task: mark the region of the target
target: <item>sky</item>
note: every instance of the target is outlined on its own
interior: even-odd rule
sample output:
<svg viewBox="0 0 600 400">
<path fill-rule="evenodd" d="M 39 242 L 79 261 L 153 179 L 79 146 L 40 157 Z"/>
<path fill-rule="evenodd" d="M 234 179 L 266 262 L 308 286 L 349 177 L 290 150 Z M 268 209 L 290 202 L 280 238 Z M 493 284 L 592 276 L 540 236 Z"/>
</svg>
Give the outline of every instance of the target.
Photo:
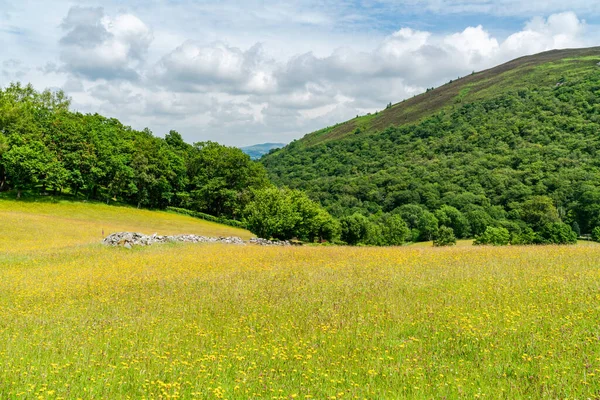
<svg viewBox="0 0 600 400">
<path fill-rule="evenodd" d="M 311 132 L 377 110 L 474 71 L 486 69 L 518 57 L 553 49 L 600 46 L 600 2 L 584 0 L 421 0 L 288 0 L 203 1 L 199 0 L 51 0 L 0 0 L 0 88 L 13 82 L 30 83 L 37 89 L 63 90 L 72 100 L 72 109 L 114 117 L 136 129 L 150 128 L 157 137 L 177 129 L 188 143 L 211 140 L 234 147 L 267 142 L 289 142 Z"/>
</svg>

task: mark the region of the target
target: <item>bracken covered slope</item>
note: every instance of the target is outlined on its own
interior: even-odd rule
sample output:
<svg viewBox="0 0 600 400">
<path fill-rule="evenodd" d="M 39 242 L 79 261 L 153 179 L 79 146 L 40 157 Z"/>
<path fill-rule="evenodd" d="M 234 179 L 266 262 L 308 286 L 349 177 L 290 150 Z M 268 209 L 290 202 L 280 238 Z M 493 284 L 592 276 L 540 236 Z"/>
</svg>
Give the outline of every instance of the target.
<svg viewBox="0 0 600 400">
<path fill-rule="evenodd" d="M 461 104 L 484 99 L 499 93 L 519 88 L 525 85 L 556 85 L 555 74 L 546 74 L 539 70 L 540 65 L 561 62 L 567 68 L 574 66 L 581 67 L 582 63 L 587 66 L 593 65 L 587 57 L 600 60 L 600 47 L 581 49 L 554 50 L 535 55 L 522 57 L 493 68 L 483 71 L 474 73 L 461 79 L 454 80 L 440 87 L 396 104 L 391 107 L 374 114 L 358 117 L 343 123 L 308 134 L 299 141 L 306 145 L 312 145 L 331 140 L 339 139 L 355 133 L 358 128 L 363 133 L 368 133 L 380 131 L 392 125 L 401 125 L 413 123 L 442 110 L 451 109 Z"/>
</svg>

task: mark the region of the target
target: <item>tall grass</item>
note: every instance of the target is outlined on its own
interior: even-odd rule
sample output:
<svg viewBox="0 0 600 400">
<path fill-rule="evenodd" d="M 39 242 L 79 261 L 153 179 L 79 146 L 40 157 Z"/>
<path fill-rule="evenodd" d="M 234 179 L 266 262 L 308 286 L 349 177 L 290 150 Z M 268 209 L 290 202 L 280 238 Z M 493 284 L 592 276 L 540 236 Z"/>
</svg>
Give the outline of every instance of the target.
<svg viewBox="0 0 600 400">
<path fill-rule="evenodd" d="M 278 248 L 246 246 L 175 244 L 128 250 L 102 247 L 75 224 L 82 237 L 69 236 L 66 228 L 55 233 L 66 238 L 63 246 L 36 240 L 0 255 L 0 398 L 225 398 L 229 399 L 352 398 L 596 398 L 600 393 L 600 246 L 555 247 L 359 248 L 330 247 Z M 67 205 L 21 218 L 20 235 L 38 230 L 44 218 L 68 218 L 85 221 L 85 206 Z M 158 224 L 153 212 L 130 224 L 136 226 Z M 96 213 L 90 214 L 88 223 L 99 227 Z M 2 237 L 10 230 L 2 228 Z"/>
</svg>

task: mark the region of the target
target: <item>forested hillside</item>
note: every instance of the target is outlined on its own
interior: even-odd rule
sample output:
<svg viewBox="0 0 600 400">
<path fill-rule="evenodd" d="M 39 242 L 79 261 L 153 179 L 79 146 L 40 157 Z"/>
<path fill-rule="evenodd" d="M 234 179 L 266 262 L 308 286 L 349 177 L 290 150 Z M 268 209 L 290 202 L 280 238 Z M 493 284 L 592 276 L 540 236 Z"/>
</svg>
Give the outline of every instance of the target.
<svg viewBox="0 0 600 400">
<path fill-rule="evenodd" d="M 546 221 L 563 222 L 583 233 L 589 233 L 600 224 L 600 85 L 600 49 L 587 49 L 579 51 L 552 52 L 523 59 L 456 81 L 374 115 L 367 116 L 310 135 L 262 158 L 273 182 L 307 191 L 312 198 L 320 202 L 335 216 L 345 219 L 389 214 L 401 216 L 413 230 L 414 238 L 425 239 L 431 237 L 440 226 L 451 226 L 458 237 L 468 237 L 483 234 L 487 227 L 500 227 L 512 232 L 523 232 L 525 228 L 541 229 L 540 220 L 530 220 L 532 211 L 546 209 Z M 421 110 L 413 122 L 396 124 L 402 115 L 413 115 L 416 109 Z M 437 98 L 443 99 L 428 116 L 425 107 Z M 350 133 L 332 135 L 349 124 L 356 128 Z M 388 126 L 373 123 L 381 117 L 392 121 Z"/>
</svg>

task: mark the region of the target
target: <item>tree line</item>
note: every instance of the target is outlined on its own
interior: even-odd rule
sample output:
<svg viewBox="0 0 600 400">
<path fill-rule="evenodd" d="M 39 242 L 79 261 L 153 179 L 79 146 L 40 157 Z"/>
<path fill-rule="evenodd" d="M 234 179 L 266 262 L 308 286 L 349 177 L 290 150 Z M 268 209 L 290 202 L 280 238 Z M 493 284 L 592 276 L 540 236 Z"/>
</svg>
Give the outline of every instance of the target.
<svg viewBox="0 0 600 400">
<path fill-rule="evenodd" d="M 154 136 L 148 129 L 137 131 L 113 118 L 107 118 L 98 114 L 84 114 L 70 111 L 70 100 L 61 92 L 38 92 L 30 85 L 12 84 L 0 91 L 0 191 L 13 191 L 18 199 L 25 193 L 67 194 L 79 198 L 98 200 L 108 203 L 119 202 L 146 208 L 187 210 L 222 220 L 237 221 L 257 234 L 282 239 L 295 237 L 307 240 L 333 240 L 338 231 L 337 222 L 319 205 L 297 190 L 278 189 L 272 185 L 263 166 L 253 161 L 239 149 L 210 142 L 186 143 L 178 132 L 172 130 L 163 138 Z"/>
</svg>

